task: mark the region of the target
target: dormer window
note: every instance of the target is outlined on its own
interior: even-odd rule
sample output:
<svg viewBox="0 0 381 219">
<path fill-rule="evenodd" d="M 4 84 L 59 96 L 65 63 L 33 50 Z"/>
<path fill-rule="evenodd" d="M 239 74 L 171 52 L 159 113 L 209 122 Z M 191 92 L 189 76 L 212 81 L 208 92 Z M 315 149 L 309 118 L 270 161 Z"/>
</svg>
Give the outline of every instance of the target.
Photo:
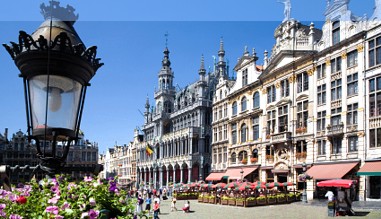
<svg viewBox="0 0 381 219">
<path fill-rule="evenodd" d="M 335 21 L 334 23 L 333 21 L 332 28 L 332 44 L 334 45 L 339 43 L 340 41 L 340 21 Z"/>
<path fill-rule="evenodd" d="M 246 69 L 242 71 L 242 86 L 244 86 L 248 84 L 248 70 Z"/>
</svg>

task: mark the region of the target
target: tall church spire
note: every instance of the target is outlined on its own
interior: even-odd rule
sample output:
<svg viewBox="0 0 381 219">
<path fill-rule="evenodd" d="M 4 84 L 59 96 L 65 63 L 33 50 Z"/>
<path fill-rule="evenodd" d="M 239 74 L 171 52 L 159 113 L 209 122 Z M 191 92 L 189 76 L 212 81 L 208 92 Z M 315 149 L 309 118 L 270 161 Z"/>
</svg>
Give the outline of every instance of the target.
<svg viewBox="0 0 381 219">
<path fill-rule="evenodd" d="M 220 44 L 220 48 L 218 52 L 218 61 L 217 66 L 218 76 L 221 77 L 226 77 L 226 62 L 224 60 L 225 55 L 224 44 L 223 40 L 221 37 Z"/>
<path fill-rule="evenodd" d="M 204 79 L 205 73 L 206 75 L 206 70 L 204 64 L 204 57 L 202 54 L 201 59 L 201 63 L 200 68 L 198 72 L 199 72 L 200 80 L 203 81 Z"/>
<path fill-rule="evenodd" d="M 163 53 L 164 53 L 164 57 L 162 61 L 162 64 L 163 68 L 169 68 L 171 63 L 170 64 L 169 56 L 169 52 L 170 54 L 168 47 L 166 47 Z"/>
</svg>

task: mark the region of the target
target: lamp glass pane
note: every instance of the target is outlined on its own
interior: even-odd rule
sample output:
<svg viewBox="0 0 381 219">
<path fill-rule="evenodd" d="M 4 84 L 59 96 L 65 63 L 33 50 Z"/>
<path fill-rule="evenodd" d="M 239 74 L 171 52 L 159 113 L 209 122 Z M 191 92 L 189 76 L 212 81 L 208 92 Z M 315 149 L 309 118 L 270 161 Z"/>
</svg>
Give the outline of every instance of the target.
<svg viewBox="0 0 381 219">
<path fill-rule="evenodd" d="M 77 114 L 80 101 L 80 97 L 82 85 L 78 82 L 72 79 L 55 75 L 49 75 L 49 88 L 48 85 L 48 75 L 38 75 L 29 80 L 29 92 L 31 103 L 31 114 L 33 125 L 33 129 L 38 129 L 45 128 L 45 124 L 47 123 L 48 128 L 61 128 L 73 130 L 75 129 Z M 48 110 L 47 115 L 47 121 L 45 121 L 46 109 Z M 47 97 L 48 92 L 48 99 Z"/>
</svg>

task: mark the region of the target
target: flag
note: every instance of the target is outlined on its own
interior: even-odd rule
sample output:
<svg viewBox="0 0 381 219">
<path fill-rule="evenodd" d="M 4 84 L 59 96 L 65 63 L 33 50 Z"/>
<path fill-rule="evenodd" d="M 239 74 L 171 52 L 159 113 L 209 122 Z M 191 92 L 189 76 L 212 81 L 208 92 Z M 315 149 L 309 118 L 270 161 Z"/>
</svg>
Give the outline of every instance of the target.
<svg viewBox="0 0 381 219">
<path fill-rule="evenodd" d="M 146 150 L 146 154 L 149 156 L 154 153 L 154 151 L 152 147 L 148 144 L 147 143 Z"/>
</svg>

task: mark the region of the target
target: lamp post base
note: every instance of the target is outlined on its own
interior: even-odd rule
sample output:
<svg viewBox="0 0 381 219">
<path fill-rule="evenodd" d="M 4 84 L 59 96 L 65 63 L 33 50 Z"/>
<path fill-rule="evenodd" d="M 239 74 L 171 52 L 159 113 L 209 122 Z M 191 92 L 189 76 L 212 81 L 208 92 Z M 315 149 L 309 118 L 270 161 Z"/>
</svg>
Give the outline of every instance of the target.
<svg viewBox="0 0 381 219">
<path fill-rule="evenodd" d="M 307 196 L 307 194 L 305 190 L 304 190 L 302 194 L 302 202 L 304 203 L 308 203 Z"/>
</svg>

